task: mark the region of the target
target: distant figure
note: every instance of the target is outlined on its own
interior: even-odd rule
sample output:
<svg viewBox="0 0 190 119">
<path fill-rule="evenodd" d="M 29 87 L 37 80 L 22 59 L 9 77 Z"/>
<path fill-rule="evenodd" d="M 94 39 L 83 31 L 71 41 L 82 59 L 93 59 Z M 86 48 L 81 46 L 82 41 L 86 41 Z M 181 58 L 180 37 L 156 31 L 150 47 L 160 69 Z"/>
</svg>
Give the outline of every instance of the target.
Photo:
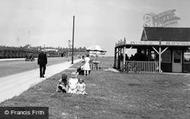
<svg viewBox="0 0 190 119">
<path fill-rule="evenodd" d="M 137 61 L 147 61 L 148 59 L 145 53 L 142 53 L 141 50 L 137 50 L 137 52 L 134 56 L 134 60 Z"/>
<path fill-rule="evenodd" d="M 80 75 L 84 75 L 83 65 L 78 68 L 77 69 L 77 73 Z"/>
<path fill-rule="evenodd" d="M 123 61 L 123 57 L 124 59 L 123 54 L 120 54 L 119 56 L 119 60 L 122 61 Z"/>
<path fill-rule="evenodd" d="M 81 61 L 81 65 L 78 69 L 77 67 L 77 73 L 80 75 L 84 75 L 84 68 L 85 60 L 85 56 L 83 54 Z"/>
<path fill-rule="evenodd" d="M 84 63 L 85 61 L 85 56 L 83 54 L 81 63 Z"/>
<path fill-rule="evenodd" d="M 86 88 L 86 84 L 85 84 L 83 79 L 79 78 L 77 86 L 77 94 L 87 95 L 85 94 L 87 94 L 85 90 Z"/>
<path fill-rule="evenodd" d="M 131 55 L 130 59 L 129 60 L 133 61 L 134 59 L 134 55 Z"/>
<path fill-rule="evenodd" d="M 78 74 L 76 72 L 72 72 L 71 75 L 71 76 L 68 80 L 68 93 L 75 94 L 77 93 L 77 89 L 78 77 L 77 79 Z"/>
<path fill-rule="evenodd" d="M 62 74 L 62 76 L 57 85 L 57 87 L 56 91 L 59 92 L 67 93 L 68 88 L 67 75 L 66 74 Z"/>
<path fill-rule="evenodd" d="M 46 69 L 47 59 L 46 53 L 43 51 L 41 51 L 38 56 L 38 63 L 40 70 L 40 78 L 44 78 L 45 73 Z"/>
<path fill-rule="evenodd" d="M 89 55 L 88 53 L 84 59 L 84 66 L 83 64 L 84 75 L 88 76 L 86 75 L 90 74 L 90 69 L 91 71 L 90 66 L 90 60 Z"/>
<path fill-rule="evenodd" d="M 129 57 L 126 53 L 125 55 L 125 60 L 128 61 L 129 59 Z"/>
</svg>

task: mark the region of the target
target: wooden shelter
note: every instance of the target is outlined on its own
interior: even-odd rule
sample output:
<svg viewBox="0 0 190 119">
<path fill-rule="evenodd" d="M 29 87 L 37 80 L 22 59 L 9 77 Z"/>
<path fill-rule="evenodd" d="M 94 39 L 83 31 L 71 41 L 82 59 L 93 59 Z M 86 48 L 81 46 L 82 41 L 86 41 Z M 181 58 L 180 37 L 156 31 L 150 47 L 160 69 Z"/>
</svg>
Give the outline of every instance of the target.
<svg viewBox="0 0 190 119">
<path fill-rule="evenodd" d="M 115 48 L 114 67 L 120 70 L 124 71 L 128 71 L 128 69 L 132 67 L 127 65 L 129 64 L 129 63 L 134 65 L 136 71 L 151 72 L 158 72 L 156 71 L 163 72 L 190 72 L 190 59 L 189 55 L 190 41 L 190 28 L 179 28 L 169 27 L 171 28 L 165 27 L 144 27 L 142 34 L 141 41 L 136 42 L 134 41 L 126 41 L 125 39 L 116 43 Z M 134 49 L 138 49 L 136 50 L 144 53 L 142 54 L 147 56 L 146 60 L 141 61 L 140 59 L 131 60 L 126 58 L 126 50 L 127 48 Z"/>
</svg>

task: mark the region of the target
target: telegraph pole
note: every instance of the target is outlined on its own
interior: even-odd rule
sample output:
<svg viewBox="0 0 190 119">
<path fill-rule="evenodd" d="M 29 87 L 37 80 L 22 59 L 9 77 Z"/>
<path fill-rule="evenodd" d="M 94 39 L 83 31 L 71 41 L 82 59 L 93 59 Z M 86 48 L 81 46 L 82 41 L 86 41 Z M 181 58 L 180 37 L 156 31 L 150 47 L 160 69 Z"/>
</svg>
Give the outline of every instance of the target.
<svg viewBox="0 0 190 119">
<path fill-rule="evenodd" d="M 73 16 L 73 23 L 72 36 L 72 60 L 71 64 L 73 64 L 74 56 L 74 37 L 75 25 L 75 16 Z"/>
<path fill-rule="evenodd" d="M 68 40 L 68 44 L 67 57 L 71 56 L 70 55 L 71 47 L 71 40 Z"/>
</svg>

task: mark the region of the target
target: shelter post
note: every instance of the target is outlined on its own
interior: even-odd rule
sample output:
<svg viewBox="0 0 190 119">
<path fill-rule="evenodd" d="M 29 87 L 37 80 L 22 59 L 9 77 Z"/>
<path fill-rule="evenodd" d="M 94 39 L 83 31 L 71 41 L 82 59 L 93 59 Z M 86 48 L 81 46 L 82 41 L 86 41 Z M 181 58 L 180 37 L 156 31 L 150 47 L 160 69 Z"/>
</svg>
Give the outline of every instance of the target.
<svg viewBox="0 0 190 119">
<path fill-rule="evenodd" d="M 126 39 L 124 37 L 124 41 L 123 54 L 123 62 L 122 67 L 123 71 L 125 68 L 126 58 L 125 54 L 126 50 L 125 43 L 126 45 Z"/>
<path fill-rule="evenodd" d="M 115 66 L 116 70 L 118 67 L 118 48 L 116 46 L 116 55 Z"/>
<path fill-rule="evenodd" d="M 159 57 L 159 72 L 162 72 L 161 67 L 161 59 L 162 61 L 161 56 L 161 46 L 159 46 L 159 53 L 158 51 Z"/>
<path fill-rule="evenodd" d="M 116 68 L 116 63 L 117 53 L 117 49 L 115 45 L 114 54 L 114 68 Z"/>
<path fill-rule="evenodd" d="M 117 68 L 120 69 L 120 66 L 121 62 L 120 64 L 121 58 L 121 48 L 118 48 L 118 64 Z"/>
</svg>

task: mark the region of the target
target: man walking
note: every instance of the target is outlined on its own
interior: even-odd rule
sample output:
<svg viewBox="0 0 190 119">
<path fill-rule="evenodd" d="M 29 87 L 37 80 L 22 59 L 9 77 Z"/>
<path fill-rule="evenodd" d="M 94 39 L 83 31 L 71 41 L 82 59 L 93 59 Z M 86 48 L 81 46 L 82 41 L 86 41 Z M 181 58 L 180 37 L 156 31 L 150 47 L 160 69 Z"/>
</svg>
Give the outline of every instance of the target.
<svg viewBox="0 0 190 119">
<path fill-rule="evenodd" d="M 45 52 L 43 51 L 41 51 L 38 56 L 38 63 L 40 70 L 40 78 L 44 78 L 46 67 L 47 61 L 47 57 Z"/>
</svg>

